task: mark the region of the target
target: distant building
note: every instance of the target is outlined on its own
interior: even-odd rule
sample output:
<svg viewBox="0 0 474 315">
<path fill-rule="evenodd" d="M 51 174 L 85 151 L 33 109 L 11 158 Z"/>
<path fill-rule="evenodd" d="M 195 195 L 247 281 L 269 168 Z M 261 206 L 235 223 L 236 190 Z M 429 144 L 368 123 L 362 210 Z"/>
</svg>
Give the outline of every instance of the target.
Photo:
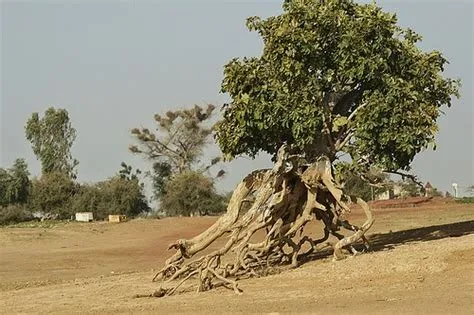
<svg viewBox="0 0 474 315">
<path fill-rule="evenodd" d="M 374 199 L 377 200 L 385 200 L 394 199 L 399 197 L 402 196 L 403 192 L 403 190 L 401 186 L 395 183 L 393 183 L 390 188 L 387 189 L 383 192 L 376 195 Z"/>
</svg>

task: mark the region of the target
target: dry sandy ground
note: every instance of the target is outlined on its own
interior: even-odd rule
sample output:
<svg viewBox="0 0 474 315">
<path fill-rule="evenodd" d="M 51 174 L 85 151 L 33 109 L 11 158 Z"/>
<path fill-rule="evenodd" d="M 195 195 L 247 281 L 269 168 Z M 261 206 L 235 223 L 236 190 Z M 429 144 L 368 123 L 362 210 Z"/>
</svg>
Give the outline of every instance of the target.
<svg viewBox="0 0 474 315">
<path fill-rule="evenodd" d="M 0 228 L 0 313 L 160 313 L 299 313 L 360 314 L 367 313 L 390 314 L 474 314 L 474 207 L 470 205 L 443 204 L 438 202 L 415 208 L 375 210 L 376 221 L 370 238 L 374 248 L 373 252 L 335 262 L 326 253 L 294 270 L 287 270 L 279 274 L 257 279 L 242 280 L 239 285 L 245 292 L 240 297 L 225 288 L 198 294 L 193 292 L 165 298 L 133 298 L 136 293 L 152 293 L 159 285 L 151 282 L 155 269 L 159 268 L 167 257 L 166 245 L 176 239 L 191 237 L 213 223 L 216 218 L 185 218 L 154 220 L 139 220 L 118 224 L 99 223 L 85 224 L 74 223 L 32 228 Z M 361 221 L 360 213 L 354 212 L 354 221 Z M 309 228 L 317 231 L 317 223 Z"/>
</svg>

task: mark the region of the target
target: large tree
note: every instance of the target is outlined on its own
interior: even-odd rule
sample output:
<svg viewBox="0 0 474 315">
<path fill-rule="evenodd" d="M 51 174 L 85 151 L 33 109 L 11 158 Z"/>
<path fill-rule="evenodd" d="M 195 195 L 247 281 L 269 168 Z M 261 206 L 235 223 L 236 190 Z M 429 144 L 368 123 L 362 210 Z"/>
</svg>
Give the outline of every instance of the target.
<svg viewBox="0 0 474 315">
<path fill-rule="evenodd" d="M 233 277 L 258 273 L 269 266 L 287 262 L 296 267 L 301 258 L 316 250 L 316 245 L 327 240 L 331 234 L 339 238 L 334 247 L 334 258 L 344 258 L 343 247 L 356 252 L 352 244 L 361 239 L 374 222 L 370 208 L 362 199 L 346 195 L 334 175 L 334 166 L 343 155 L 349 160 L 352 171 L 362 176 L 371 169 L 404 174 L 416 154 L 433 143 L 438 128 L 436 121 L 443 106 L 450 106 L 452 96 L 458 96 L 458 82 L 441 76 L 447 61 L 439 51 L 424 52 L 416 46 L 421 37 L 412 30 L 398 27 L 396 15 L 384 12 L 376 4 L 359 4 L 349 0 L 288 0 L 283 2 L 283 14 L 265 19 L 254 17 L 248 19 L 248 28 L 261 34 L 265 46 L 260 57 L 234 59 L 225 66 L 222 91 L 229 94 L 232 101 L 224 106 L 223 120 L 216 125 L 217 142 L 228 160 L 243 153 L 254 157 L 260 150 L 272 154 L 276 165 L 270 170 L 256 171 L 244 179 L 234 192 L 225 215 L 201 235 L 189 240 L 179 240 L 170 246 L 178 250 L 155 277 L 165 281 L 183 278 L 177 285 L 165 286 L 156 295 L 172 294 L 185 279 L 196 278 L 198 291 L 206 290 L 218 285 L 230 285 L 238 292 L 237 284 Z M 366 212 L 367 218 L 360 228 L 348 223 L 349 203 L 357 203 Z M 304 233 L 304 226 L 314 218 L 324 222 L 324 238 L 315 240 Z M 198 258 L 193 257 L 223 235 L 228 235 L 223 247 Z M 352 229 L 353 235 L 345 236 L 338 232 L 340 228 Z M 257 241 L 252 237 L 261 229 L 266 237 Z M 302 246 L 308 242 L 310 252 L 302 253 Z"/>
<path fill-rule="evenodd" d="M 50 107 L 45 112 L 44 116 L 40 118 L 39 113 L 33 113 L 25 126 L 26 138 L 31 142 L 33 151 L 41 163 L 42 169 L 42 173 L 46 174 L 58 172 L 66 175 L 72 178 L 76 177 L 75 169 L 79 162 L 72 157 L 71 150 L 73 144 L 76 138 L 76 130 L 72 127 L 67 110 Z"/>
</svg>

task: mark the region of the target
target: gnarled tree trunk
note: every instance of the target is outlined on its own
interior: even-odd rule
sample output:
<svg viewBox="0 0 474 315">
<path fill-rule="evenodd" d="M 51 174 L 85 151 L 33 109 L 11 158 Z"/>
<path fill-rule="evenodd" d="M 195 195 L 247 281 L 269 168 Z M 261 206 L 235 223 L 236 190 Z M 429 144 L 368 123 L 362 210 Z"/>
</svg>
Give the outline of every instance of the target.
<svg viewBox="0 0 474 315">
<path fill-rule="evenodd" d="M 334 259 L 345 258 L 341 250 L 346 245 L 356 252 L 351 245 L 361 239 L 366 242 L 364 235 L 374 222 L 369 206 L 363 200 L 345 195 L 332 176 L 332 165 L 328 158 L 322 157 L 309 165 L 301 158 L 289 154 L 286 146 L 282 146 L 278 153 L 276 163 L 272 169 L 253 172 L 242 181 L 235 190 L 229 203 L 226 213 L 204 232 L 189 240 L 179 240 L 169 246 L 177 250 L 166 262 L 164 267 L 156 275 L 153 280 L 162 282 L 163 286 L 154 296 L 172 295 L 184 282 L 193 280 L 197 291 L 205 291 L 217 286 L 230 286 L 237 293 L 241 293 L 236 281 L 237 277 L 256 274 L 256 271 L 280 264 L 288 263 L 296 267 L 301 256 L 309 253 L 301 253 L 302 246 L 306 243 L 310 243 L 310 252 L 314 251 L 317 244 L 326 241 L 331 233 L 340 239 L 334 246 Z M 302 233 L 305 225 L 314 219 L 320 219 L 324 224 L 324 237 L 315 241 L 307 236 L 296 238 L 298 232 Z M 360 228 L 350 224 L 343 216 L 350 211 L 348 202 L 360 204 L 367 217 L 365 222 Z M 201 252 L 218 239 L 225 236 L 229 237 L 223 247 L 208 254 L 194 258 Z M 265 231 L 264 241 L 251 243 L 252 235 L 261 230 Z M 353 235 L 346 237 L 338 233 L 341 227 L 355 231 Z"/>
</svg>

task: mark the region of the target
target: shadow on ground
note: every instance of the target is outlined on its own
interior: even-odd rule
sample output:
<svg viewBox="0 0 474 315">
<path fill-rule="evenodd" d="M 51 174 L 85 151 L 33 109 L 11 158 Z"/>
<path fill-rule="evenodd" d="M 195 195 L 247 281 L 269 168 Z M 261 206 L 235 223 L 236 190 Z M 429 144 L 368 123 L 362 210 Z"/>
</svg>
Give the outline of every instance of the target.
<svg viewBox="0 0 474 315">
<path fill-rule="evenodd" d="M 394 248 L 400 245 L 412 242 L 420 242 L 436 240 L 451 237 L 459 237 L 474 233 L 474 220 L 459 222 L 455 223 L 431 226 L 393 232 L 372 234 L 367 236 L 370 243 L 370 251 L 375 252 Z M 327 257 L 333 254 L 333 250 L 331 248 L 327 248 L 318 251 L 301 259 L 299 263 L 303 264 L 307 262 Z M 363 250 L 362 242 L 354 245 L 357 250 Z"/>
<path fill-rule="evenodd" d="M 368 237 L 373 251 L 377 251 L 403 244 L 411 242 L 425 241 L 429 241 L 441 239 L 449 237 L 458 237 L 474 233 L 474 220 L 459 222 L 455 223 L 425 227 L 380 234 L 373 234 Z"/>
</svg>

